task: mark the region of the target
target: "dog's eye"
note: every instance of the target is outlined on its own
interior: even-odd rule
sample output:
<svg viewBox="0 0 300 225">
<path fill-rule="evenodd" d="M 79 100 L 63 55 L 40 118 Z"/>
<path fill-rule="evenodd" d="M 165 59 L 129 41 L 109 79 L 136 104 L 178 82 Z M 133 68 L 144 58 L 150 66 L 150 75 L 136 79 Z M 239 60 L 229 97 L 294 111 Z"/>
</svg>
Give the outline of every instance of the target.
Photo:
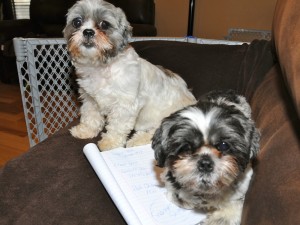
<svg viewBox="0 0 300 225">
<path fill-rule="evenodd" d="M 100 23 L 100 27 L 102 30 L 106 30 L 110 27 L 110 23 L 106 21 L 101 21 Z"/>
<path fill-rule="evenodd" d="M 82 20 L 79 16 L 78 18 L 75 18 L 72 22 L 73 27 L 75 28 L 79 28 L 82 24 Z"/>
<path fill-rule="evenodd" d="M 218 145 L 217 143 L 215 147 L 220 151 L 223 152 L 229 150 L 230 147 L 228 143 L 224 142 L 219 142 Z"/>
</svg>

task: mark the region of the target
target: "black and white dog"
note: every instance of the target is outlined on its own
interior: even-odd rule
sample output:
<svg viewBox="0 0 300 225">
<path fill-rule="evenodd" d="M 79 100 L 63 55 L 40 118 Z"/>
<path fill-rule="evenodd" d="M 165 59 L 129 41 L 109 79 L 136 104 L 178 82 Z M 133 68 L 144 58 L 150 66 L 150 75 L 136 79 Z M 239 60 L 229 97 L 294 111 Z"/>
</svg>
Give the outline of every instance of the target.
<svg viewBox="0 0 300 225">
<path fill-rule="evenodd" d="M 195 208 L 204 210 L 208 212 L 208 218 L 201 224 L 210 225 L 222 224 L 231 225 L 236 225 L 240 224 L 244 197 L 249 185 L 250 180 L 253 173 L 251 165 L 251 159 L 256 156 L 259 149 L 259 145 L 260 135 L 251 117 L 251 109 L 245 98 L 230 91 L 213 91 L 202 97 L 197 104 L 186 107 L 172 114 L 163 120 L 160 127 L 155 132 L 152 143 L 158 166 L 166 168 L 162 175 L 162 179 L 166 186 L 168 199 L 181 207 L 191 209 Z"/>
</svg>

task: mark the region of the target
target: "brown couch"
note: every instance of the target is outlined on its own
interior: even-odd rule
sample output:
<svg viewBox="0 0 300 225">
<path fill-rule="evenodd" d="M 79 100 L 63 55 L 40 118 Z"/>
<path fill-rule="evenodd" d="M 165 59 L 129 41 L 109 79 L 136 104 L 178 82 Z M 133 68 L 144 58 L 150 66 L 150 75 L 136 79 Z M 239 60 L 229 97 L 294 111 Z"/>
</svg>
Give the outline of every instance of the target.
<svg viewBox="0 0 300 225">
<path fill-rule="evenodd" d="M 180 73 L 192 89 L 194 94 L 198 96 L 210 90 L 231 88 L 246 96 L 251 103 L 253 111 L 253 115 L 262 134 L 261 150 L 254 165 L 255 174 L 246 197 L 243 214 L 242 224 L 259 225 L 290 225 L 300 224 L 300 215 L 298 211 L 300 204 L 300 95 L 299 91 L 300 55 L 300 2 L 296 0 L 278 0 L 276 11 L 274 15 L 273 38 L 272 42 L 262 41 L 254 41 L 250 44 L 236 46 L 218 45 L 199 45 L 188 43 L 156 41 L 136 42 L 132 44 L 139 54 L 153 63 L 162 65 Z M 116 225 L 126 224 L 82 153 L 82 149 L 85 144 L 97 140 L 77 140 L 70 135 L 67 127 L 32 148 L 25 154 L 7 163 L 0 171 L 0 224 L 32 225 L 37 224 L 82 224 L 87 225 L 91 224 Z M 75 120 L 71 126 L 79 122 Z"/>
</svg>

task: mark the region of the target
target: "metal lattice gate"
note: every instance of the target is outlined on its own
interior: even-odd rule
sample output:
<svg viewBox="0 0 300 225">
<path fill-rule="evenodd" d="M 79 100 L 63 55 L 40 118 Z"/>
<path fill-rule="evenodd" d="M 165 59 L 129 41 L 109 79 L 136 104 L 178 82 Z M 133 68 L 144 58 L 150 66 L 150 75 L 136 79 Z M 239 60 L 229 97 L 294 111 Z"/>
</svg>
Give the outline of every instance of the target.
<svg viewBox="0 0 300 225">
<path fill-rule="evenodd" d="M 42 141 L 60 129 L 64 127 L 78 117 L 78 104 L 76 100 L 75 88 L 75 83 L 72 74 L 73 69 L 66 47 L 65 39 L 27 39 L 15 38 L 14 44 L 17 60 L 17 64 L 24 111 L 30 144 L 32 146 Z"/>
</svg>

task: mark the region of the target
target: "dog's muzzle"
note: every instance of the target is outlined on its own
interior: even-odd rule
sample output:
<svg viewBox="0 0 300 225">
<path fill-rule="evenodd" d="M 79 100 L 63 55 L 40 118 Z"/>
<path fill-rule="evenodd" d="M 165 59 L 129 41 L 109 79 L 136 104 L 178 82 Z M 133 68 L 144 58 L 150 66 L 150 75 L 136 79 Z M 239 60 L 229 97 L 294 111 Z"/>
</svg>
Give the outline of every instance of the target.
<svg viewBox="0 0 300 225">
<path fill-rule="evenodd" d="M 203 155 L 198 162 L 198 169 L 200 172 L 209 173 L 213 171 L 214 167 L 214 163 L 210 156 L 206 155 Z"/>
</svg>

